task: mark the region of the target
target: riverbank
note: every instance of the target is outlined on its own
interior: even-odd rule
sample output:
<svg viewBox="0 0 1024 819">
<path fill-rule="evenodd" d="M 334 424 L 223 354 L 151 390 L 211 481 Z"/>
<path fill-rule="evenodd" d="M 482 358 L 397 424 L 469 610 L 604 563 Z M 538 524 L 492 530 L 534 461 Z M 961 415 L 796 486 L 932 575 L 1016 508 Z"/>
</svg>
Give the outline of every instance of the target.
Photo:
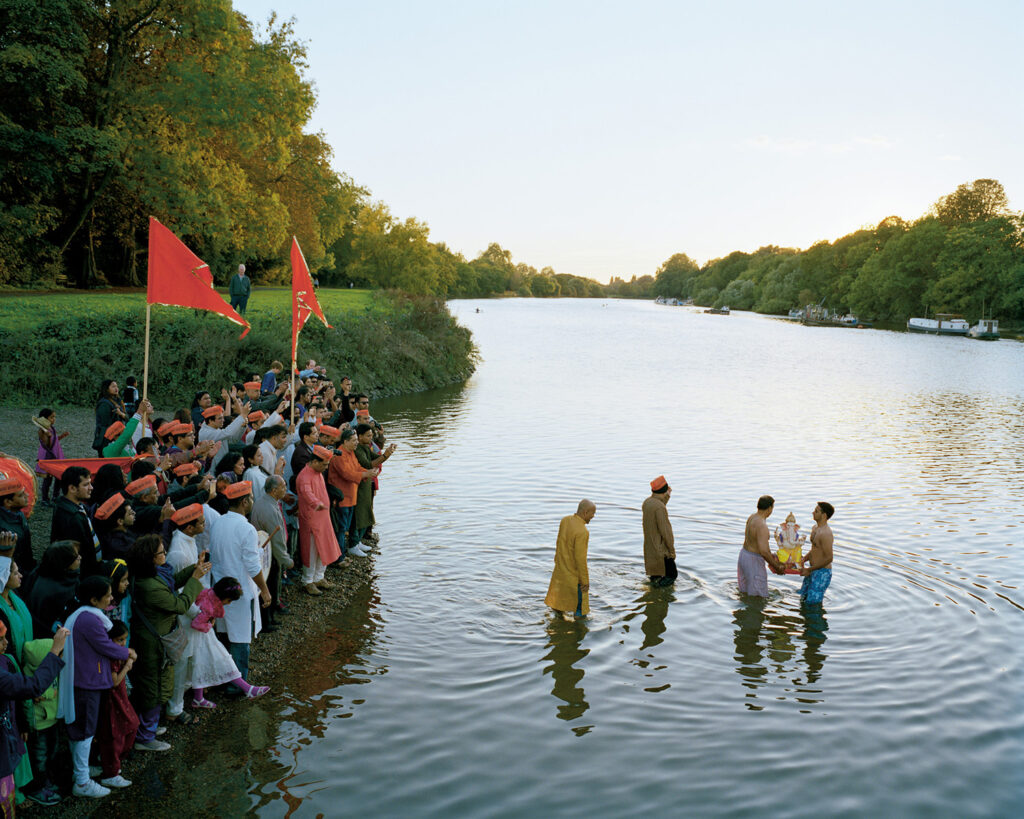
<svg viewBox="0 0 1024 819">
<path fill-rule="evenodd" d="M 121 383 L 132 374 L 142 383 L 145 340 L 145 297 L 141 294 L 91 293 L 76 297 L 33 296 L 0 301 L 0 343 L 8 351 L 5 368 L 0 372 L 0 404 L 7 406 L 94 406 L 102 379 L 111 377 Z M 478 356 L 470 332 L 455 321 L 443 300 L 399 294 L 320 290 L 318 294 L 331 328 L 325 328 L 315 318 L 308 322 L 300 337 L 298 355 L 302 363 L 311 358 L 326 366 L 330 377 L 351 376 L 356 388 L 376 398 L 416 392 L 462 382 L 474 372 Z M 183 406 L 197 390 L 219 388 L 238 381 L 244 373 L 264 373 L 272 360 L 290 361 L 291 323 L 290 291 L 257 290 L 247 315 L 253 328 L 242 340 L 238 326 L 216 315 L 157 305 L 153 307 L 150 342 L 149 395 L 153 403 L 173 408 Z"/>
<path fill-rule="evenodd" d="M 374 557 L 347 559 L 340 567 L 328 569 L 327 577 L 336 587 L 315 598 L 304 593 L 298 585 L 284 587 L 281 598 L 292 614 L 281 617 L 278 631 L 261 634 L 252 646 L 250 682 L 271 687 L 271 693 L 256 701 L 230 699 L 217 693 L 211 696 L 220 706 L 212 711 L 185 709 L 197 717 L 193 725 L 170 725 L 163 738 L 173 746 L 167 753 L 130 753 L 123 766 L 123 774 L 134 785 L 102 799 L 85 799 L 68 796 L 54 808 L 41 808 L 27 801 L 17 811 L 52 817 L 159 817 L 179 815 L 239 815 L 250 810 L 245 791 L 238 786 L 249 763 L 248 754 L 271 746 L 269 726 L 274 719 L 275 695 L 281 691 L 284 679 L 311 658 L 322 655 L 322 639 L 335 620 L 364 595 L 374 576 Z M 0 408 L 0 451 L 17 456 L 31 466 L 35 458 L 34 428 L 29 421 L 33 410 L 21 408 Z M 69 457 L 87 455 L 93 426 L 93 411 L 81 408 L 61 411 L 58 416 L 58 429 L 72 432 L 64 446 Z M 39 558 L 49 541 L 51 508 L 36 508 L 30 520 L 35 555 Z M 203 752 L 226 734 L 235 735 L 239 741 L 230 745 L 234 753 L 220 753 L 211 765 Z M 166 792 L 171 780 L 177 793 L 189 791 L 196 795 L 188 805 L 167 805 Z"/>
</svg>

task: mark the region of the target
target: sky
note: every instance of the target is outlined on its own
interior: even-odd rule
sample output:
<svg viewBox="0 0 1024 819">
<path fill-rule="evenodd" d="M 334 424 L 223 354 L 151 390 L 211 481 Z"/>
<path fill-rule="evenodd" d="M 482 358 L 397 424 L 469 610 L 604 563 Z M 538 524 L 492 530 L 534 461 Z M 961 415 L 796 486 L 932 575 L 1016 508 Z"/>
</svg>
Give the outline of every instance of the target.
<svg viewBox="0 0 1024 819">
<path fill-rule="evenodd" d="M 308 46 L 308 71 L 320 100 L 308 130 L 324 132 L 335 153 L 333 163 L 403 219 L 412 216 L 429 224 L 431 238 L 472 259 L 494 241 L 512 253 L 513 261 L 599 279 L 651 274 L 675 252 L 700 262 L 767 245 L 802 248 L 876 224 L 890 214 L 916 220 L 941 196 L 980 177 L 1001 181 L 1015 210 L 1024 209 L 1024 94 L 1024 2 L 1018 0 L 843 2 L 665 2 L 453 1 L 234 0 L 234 7 L 258 24 L 275 11 L 295 20 L 295 35 Z"/>
</svg>

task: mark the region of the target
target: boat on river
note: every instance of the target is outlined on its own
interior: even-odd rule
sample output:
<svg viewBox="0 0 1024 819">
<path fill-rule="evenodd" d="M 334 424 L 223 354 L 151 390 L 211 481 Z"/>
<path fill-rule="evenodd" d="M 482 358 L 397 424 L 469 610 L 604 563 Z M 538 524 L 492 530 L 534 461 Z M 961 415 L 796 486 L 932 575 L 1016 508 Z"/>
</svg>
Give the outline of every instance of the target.
<svg viewBox="0 0 1024 819">
<path fill-rule="evenodd" d="M 914 317 L 907 319 L 907 331 L 933 334 L 966 336 L 970 329 L 969 323 L 959 314 L 937 313 L 933 319 Z"/>
<path fill-rule="evenodd" d="M 705 309 L 704 314 L 722 315 L 730 315 L 730 310 L 729 306 L 724 306 L 720 308 L 714 308 Z"/>
<path fill-rule="evenodd" d="M 978 323 L 971 327 L 967 334 L 969 338 L 984 340 L 998 340 L 1000 337 L 998 326 L 998 321 L 994 319 L 979 319 Z"/>
<path fill-rule="evenodd" d="M 871 322 L 865 321 L 852 314 L 840 315 L 825 308 L 820 304 L 816 305 L 812 304 L 802 309 L 794 309 L 789 311 L 788 318 L 799 321 L 808 326 L 831 327 L 842 327 L 863 329 L 872 327 Z"/>
</svg>

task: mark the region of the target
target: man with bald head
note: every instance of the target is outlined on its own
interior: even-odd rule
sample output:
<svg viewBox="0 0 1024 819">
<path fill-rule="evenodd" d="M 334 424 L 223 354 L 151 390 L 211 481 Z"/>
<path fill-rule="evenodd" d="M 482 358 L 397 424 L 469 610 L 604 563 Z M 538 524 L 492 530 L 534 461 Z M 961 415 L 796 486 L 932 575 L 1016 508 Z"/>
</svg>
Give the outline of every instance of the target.
<svg viewBox="0 0 1024 819">
<path fill-rule="evenodd" d="M 596 506 L 592 501 L 584 499 L 579 502 L 576 513 L 563 518 L 560 523 L 554 559 L 554 567 L 545 602 L 550 607 L 564 613 L 567 619 L 575 611 L 575 617 L 581 617 L 589 613 L 589 577 L 587 567 L 587 553 L 589 541 L 589 532 L 586 526 L 596 514 Z"/>
</svg>

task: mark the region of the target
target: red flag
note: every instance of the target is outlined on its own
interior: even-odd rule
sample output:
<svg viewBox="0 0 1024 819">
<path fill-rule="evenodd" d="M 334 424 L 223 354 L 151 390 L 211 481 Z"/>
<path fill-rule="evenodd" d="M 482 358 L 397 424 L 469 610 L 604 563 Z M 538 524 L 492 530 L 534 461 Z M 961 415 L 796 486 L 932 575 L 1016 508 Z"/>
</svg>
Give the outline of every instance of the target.
<svg viewBox="0 0 1024 819">
<path fill-rule="evenodd" d="M 327 321 L 316 297 L 311 277 L 303 255 L 296 238 L 293 235 L 293 244 L 291 250 L 291 259 L 293 278 L 292 286 L 293 294 L 292 361 L 297 359 L 297 344 L 298 336 L 311 314 L 315 314 L 327 328 L 331 327 Z"/>
<path fill-rule="evenodd" d="M 150 217 L 147 303 L 187 307 L 214 312 L 245 328 L 240 338 L 245 336 L 250 330 L 250 324 L 232 308 L 214 288 L 212 277 L 208 265 L 196 256 L 176 235 L 154 218 Z"/>
</svg>

